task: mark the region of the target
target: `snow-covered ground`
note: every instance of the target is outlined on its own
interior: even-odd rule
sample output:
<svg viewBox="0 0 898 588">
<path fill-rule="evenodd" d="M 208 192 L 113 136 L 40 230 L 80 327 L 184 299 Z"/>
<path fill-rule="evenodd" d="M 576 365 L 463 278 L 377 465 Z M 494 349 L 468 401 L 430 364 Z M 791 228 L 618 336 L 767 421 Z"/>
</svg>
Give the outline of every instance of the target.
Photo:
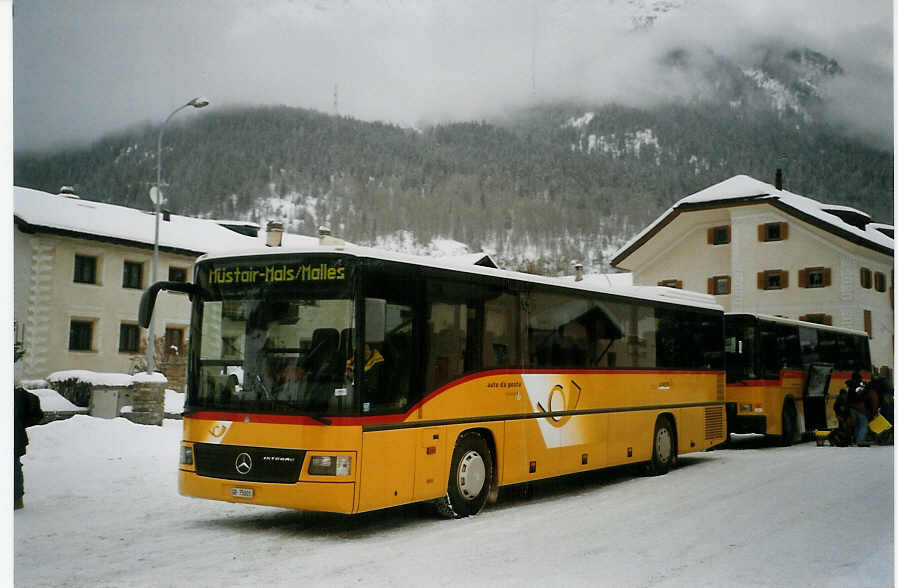
<svg viewBox="0 0 898 588">
<path fill-rule="evenodd" d="M 475 517 L 442 521 L 416 505 L 353 516 L 303 512 L 190 499 L 177 494 L 176 475 L 181 422 L 167 419 L 161 427 L 136 425 L 122 418 L 106 420 L 80 415 L 29 429 L 31 443 L 25 459 L 25 509 L 13 513 L 15 586 L 471 586 L 893 586 L 893 447 L 819 448 L 809 442 L 789 448 L 767 447 L 750 438 L 736 448 L 683 456 L 680 467 L 661 477 L 641 477 L 624 468 L 536 484 L 528 498 L 517 491 L 502 491 L 499 502 Z"/>
</svg>

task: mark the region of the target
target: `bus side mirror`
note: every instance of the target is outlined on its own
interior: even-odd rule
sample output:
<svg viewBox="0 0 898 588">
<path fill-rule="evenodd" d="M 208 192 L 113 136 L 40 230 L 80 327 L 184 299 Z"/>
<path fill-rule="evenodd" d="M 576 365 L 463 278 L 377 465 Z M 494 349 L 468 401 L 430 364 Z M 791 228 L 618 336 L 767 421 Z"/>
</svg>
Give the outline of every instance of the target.
<svg viewBox="0 0 898 588">
<path fill-rule="evenodd" d="M 192 301 L 192 296 L 200 291 L 194 283 L 163 281 L 153 284 L 146 289 L 141 297 L 139 308 L 138 319 L 139 325 L 143 328 L 148 328 L 152 315 L 159 290 L 187 293 Z"/>
</svg>

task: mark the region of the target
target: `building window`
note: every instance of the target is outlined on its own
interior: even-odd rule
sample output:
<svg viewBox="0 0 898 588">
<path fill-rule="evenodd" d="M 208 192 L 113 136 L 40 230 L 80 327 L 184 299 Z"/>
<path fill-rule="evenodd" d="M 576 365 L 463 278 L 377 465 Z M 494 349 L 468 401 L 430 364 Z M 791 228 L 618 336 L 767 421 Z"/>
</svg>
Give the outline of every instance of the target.
<svg viewBox="0 0 898 588">
<path fill-rule="evenodd" d="M 181 355 L 183 351 L 184 337 L 184 328 L 174 328 L 170 327 L 165 329 L 165 355 Z"/>
<path fill-rule="evenodd" d="M 138 262 L 125 261 L 123 269 L 123 287 L 141 289 L 143 288 L 143 280 L 142 276 L 143 264 Z"/>
<path fill-rule="evenodd" d="M 97 284 L 96 278 L 97 258 L 93 256 L 77 255 L 76 253 L 74 263 L 74 282 L 78 283 Z"/>
<path fill-rule="evenodd" d="M 799 270 L 799 287 L 804 288 L 816 288 L 827 287 L 831 285 L 831 268 L 813 267 Z"/>
<path fill-rule="evenodd" d="M 658 286 L 670 287 L 672 288 L 683 289 L 683 283 L 681 280 L 671 279 L 665 279 L 667 280 L 662 280 L 657 283 Z"/>
<path fill-rule="evenodd" d="M 867 334 L 869 338 L 873 339 L 872 332 L 872 312 L 869 310 L 864 310 L 863 313 L 864 326 L 864 330 Z"/>
<path fill-rule="evenodd" d="M 708 293 L 714 295 L 727 295 L 731 293 L 731 280 L 730 276 L 715 276 L 708 279 Z"/>
<path fill-rule="evenodd" d="M 874 272 L 874 286 L 876 291 L 881 292 L 886 292 L 886 279 L 884 273 L 880 272 Z"/>
<path fill-rule="evenodd" d="M 92 351 L 93 321 L 77 320 L 72 320 L 70 324 L 69 351 Z"/>
<path fill-rule="evenodd" d="M 832 326 L 832 316 L 827 314 L 819 313 L 813 313 L 809 314 L 798 317 L 802 321 Z"/>
<path fill-rule="evenodd" d="M 788 224 L 783 222 L 777 222 L 773 223 L 766 223 L 758 226 L 758 237 L 759 241 L 765 242 L 786 240 L 788 237 Z"/>
<path fill-rule="evenodd" d="M 120 327 L 119 348 L 119 352 L 124 352 L 133 353 L 138 351 L 140 339 L 139 328 L 136 324 L 122 323 Z"/>
<path fill-rule="evenodd" d="M 784 289 L 788 287 L 788 271 L 782 270 L 768 270 L 757 274 L 758 280 L 758 289 L 765 290 L 773 290 Z"/>
<path fill-rule="evenodd" d="M 730 243 L 731 239 L 730 226 L 727 225 L 723 226 L 713 227 L 708 230 L 708 244 L 717 245 Z"/>
<path fill-rule="evenodd" d="M 869 289 L 872 287 L 872 273 L 870 269 L 863 267 L 860 270 L 860 284 L 862 288 Z"/>
<path fill-rule="evenodd" d="M 175 282 L 187 282 L 187 269 L 182 267 L 169 266 L 168 280 Z"/>
</svg>

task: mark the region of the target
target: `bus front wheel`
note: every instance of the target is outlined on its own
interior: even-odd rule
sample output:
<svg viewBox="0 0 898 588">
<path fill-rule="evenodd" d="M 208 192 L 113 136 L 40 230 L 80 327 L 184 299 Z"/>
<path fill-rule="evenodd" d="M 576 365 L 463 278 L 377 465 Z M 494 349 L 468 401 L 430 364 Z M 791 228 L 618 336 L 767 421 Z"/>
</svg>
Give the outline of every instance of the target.
<svg viewBox="0 0 898 588">
<path fill-rule="evenodd" d="M 652 458 L 648 465 L 648 473 L 651 475 L 662 475 L 675 465 L 677 452 L 676 445 L 676 439 L 673 427 L 669 419 L 665 416 L 659 416 L 656 422 L 653 439 L 653 445 Z"/>
<path fill-rule="evenodd" d="M 458 439 L 453 453 L 447 492 L 446 495 L 436 501 L 437 512 L 449 518 L 461 518 L 479 513 L 485 505 L 491 489 L 493 473 L 493 459 L 488 445 L 481 435 L 474 433 L 464 433 Z"/>
</svg>

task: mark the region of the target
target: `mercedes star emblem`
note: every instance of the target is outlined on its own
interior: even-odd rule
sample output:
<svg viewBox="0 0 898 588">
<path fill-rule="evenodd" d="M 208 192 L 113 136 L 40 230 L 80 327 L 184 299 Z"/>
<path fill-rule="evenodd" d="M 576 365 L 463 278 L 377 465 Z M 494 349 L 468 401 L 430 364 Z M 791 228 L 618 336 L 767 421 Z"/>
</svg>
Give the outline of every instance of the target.
<svg viewBox="0 0 898 588">
<path fill-rule="evenodd" d="M 248 453 L 244 453 L 239 454 L 236 459 L 235 463 L 235 467 L 238 473 L 244 475 L 248 473 L 252 468 L 252 462 L 251 458 Z"/>
</svg>

